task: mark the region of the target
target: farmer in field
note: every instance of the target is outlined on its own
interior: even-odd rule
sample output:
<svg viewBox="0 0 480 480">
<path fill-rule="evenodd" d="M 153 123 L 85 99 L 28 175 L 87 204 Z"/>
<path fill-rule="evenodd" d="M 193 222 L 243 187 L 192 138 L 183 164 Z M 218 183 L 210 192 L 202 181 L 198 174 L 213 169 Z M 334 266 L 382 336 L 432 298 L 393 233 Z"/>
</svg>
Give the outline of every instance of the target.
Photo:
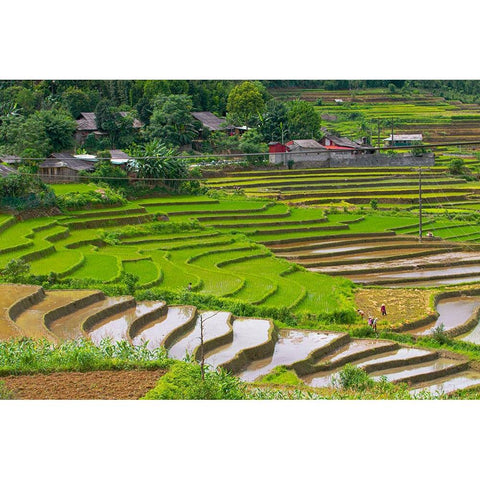
<svg viewBox="0 0 480 480">
<path fill-rule="evenodd" d="M 372 327 L 375 333 L 377 332 L 377 319 L 376 317 L 372 319 Z"/>
<path fill-rule="evenodd" d="M 381 307 L 381 312 L 382 316 L 383 316 L 387 315 L 386 308 L 385 304 L 382 304 Z"/>
<path fill-rule="evenodd" d="M 365 314 L 361 309 L 357 309 L 357 313 L 363 318 L 365 315 Z"/>
<path fill-rule="evenodd" d="M 187 290 L 190 291 L 192 290 L 192 283 L 190 282 L 187 287 Z"/>
</svg>

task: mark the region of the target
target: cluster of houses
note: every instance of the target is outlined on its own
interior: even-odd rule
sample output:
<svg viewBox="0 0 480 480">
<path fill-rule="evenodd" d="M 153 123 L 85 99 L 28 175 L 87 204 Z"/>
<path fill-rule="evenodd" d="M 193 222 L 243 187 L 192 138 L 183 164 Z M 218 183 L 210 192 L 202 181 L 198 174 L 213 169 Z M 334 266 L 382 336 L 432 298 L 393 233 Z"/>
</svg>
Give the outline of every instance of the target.
<svg viewBox="0 0 480 480">
<path fill-rule="evenodd" d="M 95 155 L 77 155 L 67 152 L 58 152 L 52 154 L 39 165 L 39 173 L 43 180 L 50 183 L 71 182 L 78 182 L 82 172 L 89 172 L 93 171 L 98 160 Z M 81 112 L 76 120 L 77 126 L 74 136 L 75 143 L 80 146 L 84 144 L 87 137 L 93 134 L 97 140 L 106 137 L 108 133 L 98 128 L 95 112 Z M 218 131 L 224 132 L 229 135 L 242 135 L 248 128 L 244 126 L 229 125 L 222 119 L 210 112 L 191 112 L 192 117 L 201 123 L 203 128 L 211 132 Z M 12 155 L 0 155 L 0 176 L 5 176 L 16 171 L 15 169 L 21 161 L 20 157 Z M 112 164 L 125 169 L 131 158 L 120 149 L 109 150 Z M 137 130 L 145 126 L 141 121 L 135 118 L 131 126 Z M 126 116 L 128 112 L 120 112 L 121 116 Z"/>
<path fill-rule="evenodd" d="M 360 143 L 345 137 L 334 136 L 326 132 L 321 140 L 317 141 L 313 139 L 296 139 L 283 144 L 279 142 L 269 142 L 269 163 L 277 165 L 293 165 L 305 167 L 337 167 L 391 165 L 405 166 L 422 164 L 434 165 L 434 154 L 427 154 L 420 160 L 411 153 L 403 153 L 392 155 L 386 155 L 379 153 L 377 149 L 367 144 L 365 137 Z M 423 141 L 423 134 L 414 134 L 410 135 L 391 135 L 383 140 L 386 147 L 413 146 Z"/>
<path fill-rule="evenodd" d="M 326 133 L 321 140 L 307 139 L 292 140 L 284 144 L 272 141 L 269 145 L 269 162 L 278 165 L 286 165 L 292 163 L 307 166 L 311 164 L 317 166 L 350 166 L 351 160 L 360 166 L 365 163 L 364 159 L 378 157 L 374 148 L 367 144 L 365 138 L 360 142 L 356 142 L 345 137 L 336 136 Z M 54 183 L 79 181 L 81 173 L 93 171 L 98 160 L 95 155 L 76 155 L 65 151 L 52 154 L 39 165 L 39 173 L 44 181 Z M 242 135 L 248 128 L 244 126 L 229 125 L 222 119 L 210 112 L 192 112 L 192 117 L 199 121 L 205 129 L 211 132 L 221 131 L 229 135 Z M 98 139 L 109 135 L 98 128 L 95 112 L 81 112 L 76 121 L 77 127 L 74 136 L 77 145 L 83 145 L 87 137 L 92 134 Z M 417 143 L 423 140 L 421 133 L 412 135 L 392 135 L 384 140 L 386 146 L 403 146 Z M 0 176 L 5 176 L 15 172 L 15 168 L 21 162 L 21 158 L 13 155 L 2 155 L 0 159 Z M 132 159 L 124 152 L 114 148 L 110 153 L 112 164 L 125 168 Z M 140 129 L 145 125 L 139 120 L 134 118 L 132 128 Z M 125 117 L 128 112 L 120 112 Z"/>
</svg>

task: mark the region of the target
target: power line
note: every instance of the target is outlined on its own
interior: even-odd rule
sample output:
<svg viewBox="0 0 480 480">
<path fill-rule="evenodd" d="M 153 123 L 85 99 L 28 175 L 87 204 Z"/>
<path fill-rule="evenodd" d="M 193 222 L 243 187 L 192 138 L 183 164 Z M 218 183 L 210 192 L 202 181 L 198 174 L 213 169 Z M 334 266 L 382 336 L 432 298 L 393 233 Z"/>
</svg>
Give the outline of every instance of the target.
<svg viewBox="0 0 480 480">
<path fill-rule="evenodd" d="M 317 149 L 309 149 L 308 153 L 346 152 L 351 151 L 365 152 L 373 150 L 378 151 L 405 150 L 410 150 L 418 148 L 435 148 L 447 146 L 455 146 L 480 145 L 480 140 L 476 141 L 458 142 L 450 142 L 431 144 L 421 144 L 398 146 L 385 146 L 381 147 L 365 146 L 348 150 L 341 148 Z M 254 153 L 241 153 L 219 154 L 187 155 L 163 156 L 141 156 L 130 157 L 130 160 L 169 159 L 195 159 L 200 161 L 207 158 L 239 158 L 253 156 L 265 156 L 279 152 L 256 152 Z M 48 159 L 44 157 L 24 157 L 22 160 L 44 161 Z M 297 155 L 305 152 L 281 152 L 287 155 Z M 95 159 L 99 161 L 106 160 L 111 160 L 111 158 L 103 157 L 99 157 Z"/>
</svg>

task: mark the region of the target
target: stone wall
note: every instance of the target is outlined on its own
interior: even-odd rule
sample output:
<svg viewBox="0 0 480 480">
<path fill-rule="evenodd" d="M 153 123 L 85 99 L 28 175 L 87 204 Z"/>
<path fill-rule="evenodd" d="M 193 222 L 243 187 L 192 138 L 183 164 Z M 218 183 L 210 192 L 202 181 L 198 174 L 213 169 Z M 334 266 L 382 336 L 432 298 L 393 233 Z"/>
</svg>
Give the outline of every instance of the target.
<svg viewBox="0 0 480 480">
<path fill-rule="evenodd" d="M 350 152 L 325 152 L 285 153 L 271 154 L 269 157 L 270 163 L 279 165 L 290 160 L 294 162 L 292 168 L 296 169 L 301 168 L 318 168 L 367 167 L 376 167 L 395 166 L 399 167 L 418 166 L 433 166 L 435 162 L 433 153 L 426 153 L 421 156 L 415 156 L 410 153 L 396 154 L 390 155 L 378 153 L 354 153 Z"/>
</svg>

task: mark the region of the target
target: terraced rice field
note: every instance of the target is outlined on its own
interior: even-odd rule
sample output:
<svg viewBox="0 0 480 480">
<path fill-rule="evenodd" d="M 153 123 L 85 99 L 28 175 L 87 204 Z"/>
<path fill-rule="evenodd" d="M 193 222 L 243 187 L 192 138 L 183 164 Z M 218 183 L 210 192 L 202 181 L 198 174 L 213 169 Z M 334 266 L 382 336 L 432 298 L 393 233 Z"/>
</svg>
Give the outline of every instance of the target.
<svg viewBox="0 0 480 480">
<path fill-rule="evenodd" d="M 45 291 L 40 287 L 4 284 L 0 288 L 0 298 L 10 299 L 3 304 L 2 326 L 9 325 L 9 329 L 2 328 L 2 339 L 9 337 L 31 336 L 59 343 L 65 338 L 89 337 L 96 343 L 107 337 L 139 344 L 147 341 L 150 348 L 165 347 L 170 357 L 180 359 L 188 355 L 200 359 L 200 328 L 203 328 L 205 362 L 215 367 L 222 366 L 246 381 L 257 381 L 277 367 L 285 367 L 293 371 L 307 385 L 318 387 L 330 385 L 341 366 L 350 363 L 362 368 L 378 380 L 383 376 L 393 382 L 407 382 L 414 393 L 423 390 L 450 392 L 480 384 L 480 372 L 473 368 L 467 359 L 450 358 L 446 352 L 417 348 L 382 339 L 352 339 L 348 334 L 339 332 L 277 329 L 269 319 L 234 317 L 230 312 L 214 311 L 199 312 L 194 306 L 168 306 L 161 302 L 135 302 L 132 297 L 107 298 L 99 291 Z M 465 316 L 471 317 L 472 298 L 456 298 L 465 307 L 462 318 L 455 322 L 465 324 Z M 442 306 L 450 301 L 440 301 L 439 306 L 440 318 L 452 317 L 452 311 L 441 311 Z M 475 316 L 480 305 L 479 297 L 475 297 Z"/>
<path fill-rule="evenodd" d="M 237 224 L 234 230 L 247 234 L 249 238 L 268 247 L 272 252 L 313 272 L 346 277 L 357 283 L 393 286 L 399 285 L 430 286 L 480 281 L 479 247 L 480 231 L 477 220 L 453 220 L 458 213 L 478 213 L 478 182 L 470 182 L 447 175 L 443 168 L 435 167 L 422 174 L 423 233 L 429 232 L 434 238 L 425 238 L 418 242 L 418 173 L 409 168 L 319 169 L 292 171 L 234 172 L 227 177 L 207 179 L 210 187 L 228 192 L 240 187 L 251 198 L 266 198 L 284 204 L 298 223 L 294 225 L 285 217 L 281 228 Z M 327 212 L 328 223 L 314 223 L 314 214 L 308 215 L 307 211 L 316 212 L 322 209 Z M 376 199 L 379 211 L 389 212 L 382 215 L 365 206 Z M 298 208 L 312 205 L 317 209 Z"/>
<path fill-rule="evenodd" d="M 323 211 L 315 209 L 293 209 L 269 201 L 240 198 L 217 200 L 207 197 L 183 197 L 150 199 L 130 203 L 123 207 L 88 211 L 73 211 L 61 216 L 19 222 L 7 217 L 8 223 L 0 234 L 3 247 L 0 251 L 0 267 L 4 267 L 12 259 L 21 258 L 29 262 L 32 274 L 42 276 L 54 273 L 60 281 L 86 288 L 90 286 L 115 285 L 128 273 L 138 277 L 138 290 L 158 287 L 176 291 L 185 291 L 190 283 L 194 291 L 268 307 L 287 307 L 310 312 L 321 311 L 332 312 L 341 309 L 345 302 L 351 302 L 351 284 L 343 279 L 334 279 L 304 271 L 296 271 L 294 265 L 273 255 L 269 250 L 249 237 L 260 234 L 274 235 L 281 231 L 328 232 L 347 229 L 347 225 L 329 222 Z"/>
<path fill-rule="evenodd" d="M 361 129 L 361 121 L 370 122 L 370 131 L 376 145 L 378 133 L 376 120 L 380 120 L 380 140 L 392 134 L 388 122 L 393 118 L 395 122 L 395 134 L 423 133 L 424 141 L 431 143 L 438 143 L 474 140 L 478 140 L 480 133 L 480 106 L 476 104 L 464 104 L 458 101 L 447 101 L 428 92 L 421 92 L 404 94 L 400 92 L 390 92 L 386 89 L 377 89 L 354 91 L 330 91 L 310 89 L 275 89 L 270 92 L 275 96 L 282 99 L 297 98 L 316 103 L 320 98 L 323 105 L 315 107 L 322 117 L 322 126 L 353 138 L 359 138 L 365 135 L 366 131 Z M 337 105 L 334 99 L 343 99 L 343 105 Z"/>
<path fill-rule="evenodd" d="M 14 258 L 22 258 L 29 262 L 34 275 L 47 275 L 52 271 L 63 281 L 78 281 L 83 285 L 116 284 L 127 273 L 137 276 L 139 289 L 158 287 L 183 291 L 189 283 L 195 291 L 268 307 L 285 306 L 296 312 L 332 312 L 349 303 L 351 286 L 342 276 L 357 283 L 383 285 L 415 285 L 424 286 L 480 281 L 480 232 L 475 221 L 458 221 L 433 213 L 424 218 L 424 230 L 433 233 L 434 239 L 417 240 L 418 223 L 414 212 L 399 211 L 394 215 L 362 209 L 348 210 L 352 205 L 346 203 L 342 213 L 320 207 L 330 200 L 329 191 L 323 192 L 322 204 L 299 208 L 292 202 L 234 196 L 219 200 L 208 197 L 191 196 L 156 198 L 131 202 L 122 207 L 89 211 L 68 212 L 68 215 L 17 222 L 6 216 L 1 233 L 0 268 Z M 278 172 L 257 172 L 249 181 L 263 181 L 271 186 L 275 181 L 299 183 L 296 176 Z M 337 177 L 313 169 L 309 174 L 300 172 L 300 178 L 322 178 L 339 189 Z M 218 188 L 246 178 L 243 174 L 223 179 L 209 179 L 209 184 Z M 173 233 L 166 233 L 165 226 L 183 225 L 197 221 L 188 231 L 180 227 Z M 380 183 L 385 176 L 371 173 Z M 397 185 L 390 195 L 398 197 Z M 474 188 L 468 182 L 462 188 Z"/>
</svg>

